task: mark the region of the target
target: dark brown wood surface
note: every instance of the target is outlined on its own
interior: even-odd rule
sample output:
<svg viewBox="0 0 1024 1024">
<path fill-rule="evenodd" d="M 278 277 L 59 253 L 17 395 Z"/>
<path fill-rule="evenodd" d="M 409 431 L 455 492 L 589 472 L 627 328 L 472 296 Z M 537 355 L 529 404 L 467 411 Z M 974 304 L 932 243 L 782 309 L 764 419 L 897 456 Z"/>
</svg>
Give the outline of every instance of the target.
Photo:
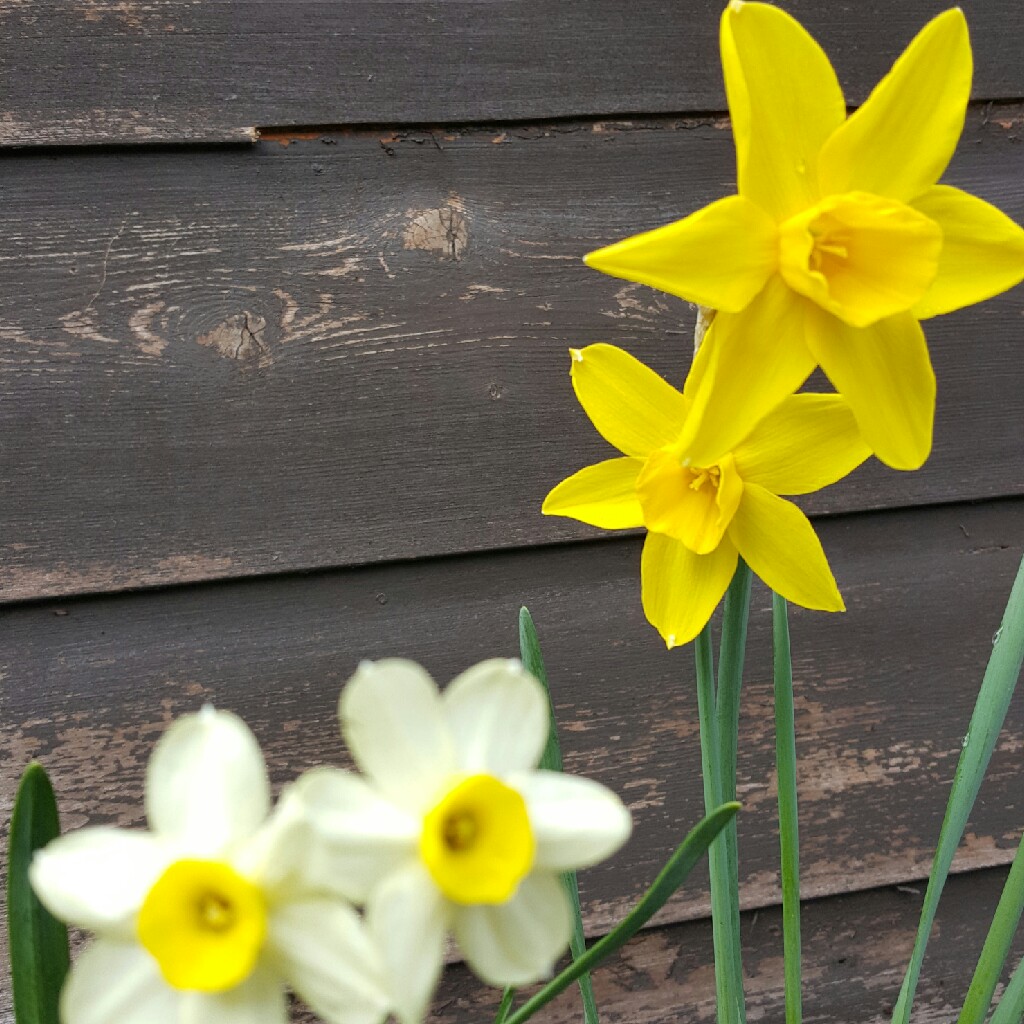
<svg viewBox="0 0 1024 1024">
<path fill-rule="evenodd" d="M 890 1019 L 910 955 L 925 887 L 902 886 L 813 901 L 804 905 L 802 919 L 804 946 L 804 1019 L 819 1024 L 879 1024 Z M 708 920 L 652 930 L 641 934 L 593 978 L 601 1019 L 609 1024 L 713 1024 L 715 1019 L 711 929 Z M 914 1024 L 949 1024 L 957 1018 L 1005 878 L 1005 870 L 995 869 L 950 879 L 946 888 L 914 1007 Z M 781 911 L 774 907 L 743 915 L 742 934 L 749 1020 L 784 1021 Z M 450 968 L 436 999 L 431 1019 L 438 1024 L 476 1024 L 493 1018 L 499 994 L 474 979 L 463 966 Z M 543 1010 L 537 1019 L 547 1024 L 576 1024 L 581 1019 L 578 992 L 573 988 Z M 1024 952 L 1024 932 L 1014 942 L 1005 980 Z"/>
<path fill-rule="evenodd" d="M 0 6 L 0 144 L 18 145 L 250 139 L 255 125 L 440 123 L 722 110 L 724 105 L 716 39 L 722 3 L 600 0 L 443 0 L 314 0 L 83 0 L 8 0 Z M 800 0 L 788 6 L 827 47 L 851 101 L 859 102 L 925 21 L 948 5 L 944 0 L 916 0 L 895 5 L 881 0 L 838 6 Z M 1018 42 L 1024 33 L 1024 11 L 1017 0 L 964 0 L 978 58 L 973 95 L 980 99 L 1024 98 L 1024 66 Z"/>
<path fill-rule="evenodd" d="M 683 301 L 588 270 L 579 257 L 598 245 L 693 210 L 731 189 L 732 137 L 720 121 L 660 121 L 610 125 L 582 123 L 447 133 L 351 133 L 253 148 L 8 157 L 1 166 L 5 219 L 0 245 L 0 479 L 4 481 L 0 601 L 537 544 L 594 536 L 589 528 L 538 514 L 545 491 L 576 468 L 611 453 L 579 409 L 569 385 L 567 348 L 601 340 L 625 344 L 676 381 L 684 377 L 694 315 Z M 1024 494 L 1024 361 L 1020 358 L 1024 292 L 1018 289 L 989 303 L 927 323 L 940 384 L 935 453 L 922 472 L 901 475 L 874 465 L 806 502 L 817 513 Z M 1024 220 L 1024 112 L 1016 105 L 996 112 L 975 111 L 948 178 Z"/>
<path fill-rule="evenodd" d="M 567 766 L 612 785 L 634 809 L 637 834 L 625 853 L 583 877 L 590 930 L 604 928 L 643 887 L 703 810 L 692 654 L 689 648 L 668 652 L 641 614 L 638 590 L 639 538 L 614 541 L 83 600 L 11 607 L 2 613 L 0 775 L 4 795 L 27 760 L 36 756 L 52 771 L 68 828 L 92 822 L 138 822 L 142 770 L 153 744 L 170 719 L 210 701 L 243 714 L 264 743 L 275 781 L 282 782 L 307 767 L 343 758 L 334 714 L 340 687 L 362 658 L 410 656 L 426 664 L 442 682 L 481 658 L 516 653 L 516 611 L 526 602 L 538 624 L 558 709 Z M 794 610 L 793 625 L 803 831 L 804 892 L 811 897 L 926 876 L 960 745 L 1020 553 L 1024 503 L 1019 500 L 845 516 L 823 521 L 820 532 L 851 611 L 833 616 Z M 758 907 L 778 899 L 771 697 L 770 601 L 758 584 L 752 616 L 739 764 L 743 905 Z M 1019 783 L 1019 752 L 1024 741 L 1024 704 L 1015 703 L 965 843 L 960 870 L 1009 861 L 1024 813 Z M 670 906 L 664 918 L 677 921 L 707 913 L 707 890 L 701 882 Z"/>
</svg>

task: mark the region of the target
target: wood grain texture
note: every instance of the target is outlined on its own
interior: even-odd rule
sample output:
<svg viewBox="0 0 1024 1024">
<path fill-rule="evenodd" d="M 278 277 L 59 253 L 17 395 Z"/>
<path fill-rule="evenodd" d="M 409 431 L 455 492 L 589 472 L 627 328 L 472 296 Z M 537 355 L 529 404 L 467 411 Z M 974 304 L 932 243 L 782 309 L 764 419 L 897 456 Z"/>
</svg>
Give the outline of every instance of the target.
<svg viewBox="0 0 1024 1024">
<path fill-rule="evenodd" d="M 500 132 L 348 134 L 240 150 L 130 152 L 10 157 L 2 165 L 6 228 L 0 241 L 0 438 L 0 476 L 6 484 L 0 523 L 0 601 L 546 543 L 595 536 L 589 528 L 537 512 L 546 491 L 571 471 L 610 453 L 577 406 L 567 379 L 567 347 L 598 341 L 623 343 L 675 381 L 685 376 L 694 313 L 680 300 L 589 271 L 579 259 L 588 249 L 685 213 L 730 191 L 733 141 L 722 122 L 701 120 L 563 124 Z M 927 324 L 940 385 L 934 456 L 918 474 L 896 474 L 875 465 L 806 502 L 814 514 L 1024 493 L 1022 291 Z M 976 110 L 948 177 L 1024 220 L 1024 110 L 1013 105 L 989 114 Z"/>
<path fill-rule="evenodd" d="M 573 116 L 701 112 L 725 109 L 716 37 L 722 3 L 600 0 L 512 0 L 390 0 L 60 0 L 5 0 L 0 6 L 0 77 L 6 85 L 0 105 L 0 144 L 18 145 L 250 139 L 253 126 L 278 125 L 436 123 Z M 916 0 L 896 5 L 879 0 L 837 6 L 801 0 L 787 5 L 821 41 L 836 64 L 850 101 L 859 103 L 924 21 L 948 5 L 941 0 Z M 1024 68 L 1018 44 L 1024 32 L 1024 13 L 1016 0 L 964 0 L 976 51 L 975 98 L 1024 98 Z"/>
<path fill-rule="evenodd" d="M 517 608 L 526 602 L 538 625 L 559 716 L 567 768 L 609 783 L 634 809 L 637 831 L 625 854 L 583 875 L 588 928 L 600 932 L 639 893 L 702 811 L 698 731 L 691 650 L 667 651 L 641 615 L 638 592 L 638 538 L 617 541 L 99 598 L 11 607 L 0 614 L 3 630 L 0 772 L 5 807 L 22 766 L 35 756 L 52 772 L 66 825 L 139 822 L 142 771 L 153 743 L 171 719 L 208 701 L 241 714 L 258 733 L 277 783 L 315 764 L 343 759 L 334 713 L 339 689 L 363 657 L 412 656 L 444 682 L 476 660 L 517 651 Z M 804 894 L 821 896 L 926 876 L 952 773 L 990 647 L 1020 555 L 1024 501 L 842 516 L 822 522 L 821 534 L 850 610 L 844 617 L 793 611 Z M 771 700 L 770 600 L 759 583 L 754 594 L 739 760 L 742 904 L 755 908 L 778 900 Z M 959 860 L 960 871 L 1011 860 L 1023 812 L 1018 766 L 1024 738 L 1024 709 L 1014 704 Z M 661 915 L 667 921 L 703 916 L 708 910 L 705 882 L 697 881 Z"/>
<path fill-rule="evenodd" d="M 923 896 L 923 886 L 883 889 L 814 901 L 803 907 L 804 973 L 804 1019 L 822 1024 L 882 1024 L 890 1019 L 910 953 Z M 708 920 L 645 931 L 594 976 L 600 1018 L 610 1024 L 713 1024 L 715 1019 L 711 929 Z M 1000 868 L 952 878 L 947 885 L 914 1009 L 914 1024 L 950 1024 L 958 1014 L 1006 874 Z M 784 1017 L 781 912 L 775 907 L 742 915 L 742 931 L 748 1014 L 750 1020 L 782 1021 Z M 460 966 L 451 968 L 443 980 L 430 1019 L 433 1024 L 465 1024 L 492 1019 L 498 997 Z M 575 1024 L 580 1018 L 578 994 L 572 989 L 542 1011 L 544 1024 Z M 1011 967 L 1024 955 L 1024 932 L 1013 943 Z"/>
</svg>

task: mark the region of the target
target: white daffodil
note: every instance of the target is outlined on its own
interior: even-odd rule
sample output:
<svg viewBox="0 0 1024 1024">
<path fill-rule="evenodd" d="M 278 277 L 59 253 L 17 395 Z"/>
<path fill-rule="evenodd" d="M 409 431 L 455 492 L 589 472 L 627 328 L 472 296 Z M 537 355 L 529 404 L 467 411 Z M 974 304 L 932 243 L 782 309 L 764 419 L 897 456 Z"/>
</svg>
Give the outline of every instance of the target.
<svg viewBox="0 0 1024 1024">
<path fill-rule="evenodd" d="M 270 793 L 264 762 L 255 738 L 239 718 L 210 708 L 176 721 L 159 742 L 148 765 L 145 804 L 151 832 L 94 827 L 61 836 L 35 855 L 30 880 L 40 899 L 55 916 L 98 935 L 76 962 L 61 995 L 63 1024 L 285 1024 L 288 1017 L 284 987 L 286 983 L 330 1024 L 377 1024 L 389 1010 L 380 958 L 353 908 L 306 883 L 294 854 L 306 846 L 306 827 L 282 807 L 270 818 Z"/>
<path fill-rule="evenodd" d="M 365 778 L 341 770 L 319 769 L 298 780 L 290 795 L 322 841 L 309 845 L 306 869 L 326 887 L 366 905 L 367 922 L 383 955 L 396 1012 L 403 1024 L 415 1024 L 423 1018 L 442 967 L 445 933 L 451 929 L 472 969 L 493 985 L 524 985 L 547 975 L 568 943 L 572 926 L 571 907 L 559 873 L 593 864 L 615 852 L 630 835 L 630 815 L 617 796 L 593 781 L 536 769 L 549 731 L 548 701 L 542 686 L 515 661 L 487 660 L 455 678 L 442 695 L 424 668 L 398 659 L 362 664 L 343 691 L 339 708 L 343 735 Z"/>
</svg>

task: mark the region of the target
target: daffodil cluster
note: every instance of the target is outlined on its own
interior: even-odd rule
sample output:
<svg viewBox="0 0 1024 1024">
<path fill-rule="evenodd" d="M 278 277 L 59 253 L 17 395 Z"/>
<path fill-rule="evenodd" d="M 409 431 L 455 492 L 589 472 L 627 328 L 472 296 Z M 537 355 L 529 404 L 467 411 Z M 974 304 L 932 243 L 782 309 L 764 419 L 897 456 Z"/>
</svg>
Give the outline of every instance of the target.
<svg viewBox="0 0 1024 1024">
<path fill-rule="evenodd" d="M 35 855 L 30 874 L 35 893 L 56 917 L 98 935 L 77 960 L 61 995 L 62 1024 L 285 1024 L 289 987 L 329 1024 L 377 1024 L 392 1012 L 405 1024 L 421 1021 L 440 974 L 445 934 L 453 929 L 470 966 L 492 984 L 526 984 L 547 974 L 568 944 L 572 916 L 558 872 L 594 863 L 618 849 L 630 833 L 630 816 L 617 797 L 596 783 L 535 769 L 548 734 L 549 710 L 544 688 L 516 662 L 495 659 L 467 671 L 441 694 L 421 667 L 405 660 L 362 665 L 341 696 L 342 728 L 366 777 L 321 768 L 287 787 L 273 812 L 265 765 L 254 736 L 236 716 L 207 707 L 174 723 L 154 750 L 146 778 L 147 832 L 93 826 L 60 837 Z"/>
<path fill-rule="evenodd" d="M 721 56 L 737 154 L 738 192 L 683 219 L 588 254 L 586 262 L 602 272 L 662 289 L 716 311 L 682 394 L 606 345 L 572 353 L 575 393 L 601 434 L 627 456 L 583 470 L 553 489 L 543 510 L 607 528 L 647 527 L 641 583 L 646 614 L 671 646 L 692 639 L 709 619 L 740 556 L 778 593 L 806 607 L 835 610 L 843 607 L 814 534 L 802 513 L 777 495 L 806 493 L 838 480 L 872 453 L 894 469 L 916 469 L 930 453 L 937 386 L 920 321 L 986 299 L 1024 279 L 1024 231 L 994 207 L 949 185 L 938 184 L 962 132 L 971 84 L 972 60 L 966 22 L 959 8 L 940 14 L 922 30 L 861 107 L 849 116 L 834 70 L 820 47 L 790 15 L 771 5 L 732 0 L 721 20 Z M 828 398 L 794 395 L 819 364 L 839 394 Z"/>
</svg>

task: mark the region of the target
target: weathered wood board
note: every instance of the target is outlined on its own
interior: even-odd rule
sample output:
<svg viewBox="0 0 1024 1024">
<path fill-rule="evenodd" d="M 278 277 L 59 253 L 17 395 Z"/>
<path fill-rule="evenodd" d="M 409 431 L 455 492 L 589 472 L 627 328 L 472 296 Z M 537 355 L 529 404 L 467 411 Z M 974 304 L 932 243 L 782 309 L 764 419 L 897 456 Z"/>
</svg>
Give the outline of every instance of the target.
<svg viewBox="0 0 1024 1024">
<path fill-rule="evenodd" d="M 81 0 L 6 0 L 0 7 L 0 144 L 19 145 L 250 139 L 254 126 L 278 125 L 439 123 L 721 110 L 725 107 L 716 41 L 722 3 L 600 0 L 443 0 Z M 927 19 L 949 5 L 942 0 L 914 0 L 896 5 L 880 0 L 839 6 L 801 0 L 787 5 L 823 43 L 837 66 L 850 102 L 859 102 Z M 980 99 L 1024 98 L 1024 68 L 1018 43 L 1024 32 L 1024 11 L 1016 0 L 964 0 L 978 58 L 973 95 Z"/>
<path fill-rule="evenodd" d="M 22 766 L 36 756 L 52 771 L 67 825 L 139 821 L 142 771 L 152 745 L 169 720 L 208 701 L 241 713 L 259 735 L 278 783 L 315 764 L 343 759 L 334 713 L 339 689 L 363 657 L 411 656 L 445 680 L 481 658 L 515 654 L 519 604 L 530 605 L 540 630 L 570 769 L 599 778 L 623 795 L 636 813 L 636 833 L 626 853 L 582 876 L 589 928 L 599 932 L 639 892 L 703 810 L 692 651 L 667 652 L 641 614 L 638 592 L 639 538 L 616 541 L 53 603 L 13 606 L 2 612 L 0 774 L 5 809 Z M 990 647 L 1020 555 L 1024 501 L 842 516 L 822 521 L 821 533 L 850 610 L 841 617 L 793 610 L 804 895 L 831 894 L 926 876 L 953 771 Z M 778 899 L 771 697 L 770 600 L 758 584 L 752 617 L 739 756 L 743 905 L 757 908 Z M 1018 701 L 1011 712 L 961 854 L 960 871 L 1011 860 L 1023 813 L 1018 764 L 1024 737 L 1024 710 Z M 669 905 L 663 920 L 692 918 L 708 911 L 702 882 Z"/>
<path fill-rule="evenodd" d="M 804 1019 L 822 1024 L 882 1024 L 890 1019 L 913 943 L 924 890 L 924 885 L 876 890 L 809 902 L 802 911 Z M 601 1019 L 612 1024 L 713 1024 L 715 1017 L 711 926 L 706 920 L 644 932 L 595 975 L 594 981 Z M 915 1024 L 949 1024 L 957 1018 L 1005 878 L 1005 870 L 996 869 L 949 879 L 913 1010 Z M 743 915 L 742 930 L 748 1020 L 784 1021 L 781 911 L 775 907 Z M 436 1024 L 469 1024 L 492 1019 L 498 997 L 459 966 L 450 969 L 436 998 L 431 1019 Z M 542 1011 L 544 1024 L 576 1024 L 580 1018 L 578 991 L 572 989 Z M 1015 939 L 1005 980 L 1024 952 L 1024 932 Z"/>
<path fill-rule="evenodd" d="M 568 347 L 604 340 L 625 344 L 673 379 L 682 380 L 691 350 L 692 312 L 683 301 L 589 271 L 579 259 L 588 249 L 681 215 L 727 192 L 734 172 L 731 135 L 722 121 L 659 121 L 442 133 L 350 133 L 246 149 L 9 156 L 0 166 L 6 225 L 0 241 L 0 477 L 2 481 L 0 601 L 547 543 L 595 535 L 588 527 L 538 515 L 543 494 L 569 472 L 610 452 L 578 408 L 567 379 Z M 875 465 L 806 502 L 817 513 L 1024 494 L 1024 362 L 1020 357 L 1024 290 L 927 324 L 940 383 L 935 453 L 922 472 L 898 475 Z M 948 177 L 1024 220 L 1024 111 L 1016 105 L 996 114 L 976 110 Z"/>
</svg>

